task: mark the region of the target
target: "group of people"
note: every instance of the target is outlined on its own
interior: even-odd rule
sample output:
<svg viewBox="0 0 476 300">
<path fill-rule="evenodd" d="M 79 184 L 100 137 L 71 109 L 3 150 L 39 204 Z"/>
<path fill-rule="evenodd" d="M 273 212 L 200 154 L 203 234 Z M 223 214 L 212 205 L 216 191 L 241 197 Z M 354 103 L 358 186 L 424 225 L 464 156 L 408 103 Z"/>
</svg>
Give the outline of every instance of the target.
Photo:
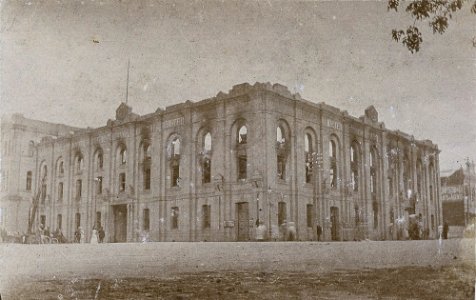
<svg viewBox="0 0 476 300">
<path fill-rule="evenodd" d="M 44 244 L 51 243 L 53 239 L 57 239 L 57 243 L 66 243 L 67 241 L 61 229 L 62 228 L 58 228 L 54 231 L 50 231 L 50 227 L 46 227 L 42 224 L 40 224 L 38 228 L 38 234 L 40 241 L 41 244 Z M 25 234 L 24 237 L 26 237 Z"/>
<path fill-rule="evenodd" d="M 275 241 L 279 240 L 288 241 L 292 241 L 296 240 L 297 235 L 296 230 L 296 226 L 294 222 L 289 222 L 285 219 L 282 224 L 278 227 L 279 226 L 271 226 L 271 235 L 270 239 Z M 266 240 L 267 227 L 265 226 L 263 221 L 257 218 L 256 223 L 256 241 L 262 241 Z M 321 241 L 322 227 L 317 223 L 316 229 L 317 237 L 317 241 Z"/>
<path fill-rule="evenodd" d="M 97 229 L 95 225 L 92 230 L 92 232 L 90 242 L 92 244 L 104 243 L 105 232 L 102 226 L 100 226 Z M 83 230 L 81 226 L 79 226 L 75 232 L 74 235 L 74 242 L 77 243 L 86 243 L 84 230 Z"/>
</svg>

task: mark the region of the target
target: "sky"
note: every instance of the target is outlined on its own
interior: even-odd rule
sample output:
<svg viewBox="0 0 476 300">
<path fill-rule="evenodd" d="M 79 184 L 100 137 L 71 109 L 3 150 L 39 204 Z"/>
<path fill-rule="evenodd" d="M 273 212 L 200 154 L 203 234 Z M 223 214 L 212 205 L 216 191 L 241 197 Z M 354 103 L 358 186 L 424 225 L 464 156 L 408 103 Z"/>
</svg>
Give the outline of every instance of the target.
<svg viewBox="0 0 476 300">
<path fill-rule="evenodd" d="M 471 15 L 469 4 L 454 16 L 446 33 L 433 35 L 426 22 L 419 25 L 424 40 L 420 52 L 412 55 L 405 47 L 391 40 L 391 29 L 404 28 L 414 22 L 403 12 L 388 12 L 386 1 L 328 1 L 324 2 L 258 1 L 100 1 L 96 0 L 68 1 L 21 1 L 3 0 L 1 6 L 0 35 L 0 114 L 22 113 L 25 117 L 83 127 L 99 127 L 115 116 L 115 109 L 125 100 L 128 60 L 130 62 L 128 103 L 136 113 L 145 114 L 187 100 L 197 101 L 214 96 L 220 91 L 226 92 L 239 83 L 271 82 L 283 84 L 309 101 L 327 103 L 358 117 L 370 105 L 374 105 L 387 128 L 400 130 L 413 135 L 418 139 L 431 139 L 440 148 L 440 168 L 442 176 L 462 166 L 466 158 L 476 160 L 476 49 L 471 42 L 476 32 L 476 15 Z"/>
</svg>

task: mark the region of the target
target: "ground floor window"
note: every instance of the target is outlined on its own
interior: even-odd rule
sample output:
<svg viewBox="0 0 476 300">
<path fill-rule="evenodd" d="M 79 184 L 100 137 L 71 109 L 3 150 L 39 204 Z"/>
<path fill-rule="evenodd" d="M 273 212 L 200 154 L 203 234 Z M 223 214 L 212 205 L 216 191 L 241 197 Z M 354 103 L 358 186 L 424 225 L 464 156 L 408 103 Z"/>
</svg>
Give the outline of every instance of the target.
<svg viewBox="0 0 476 300">
<path fill-rule="evenodd" d="M 143 230 L 145 231 L 149 231 L 150 229 L 150 212 L 148 208 L 147 208 L 143 210 Z"/>
<path fill-rule="evenodd" d="M 101 217 L 101 212 L 97 211 L 99 212 L 96 212 L 96 227 L 99 228 L 102 226 L 101 221 L 102 215 Z"/>
<path fill-rule="evenodd" d="M 373 228 L 376 229 L 378 228 L 378 205 L 377 201 L 373 201 L 372 205 L 373 209 Z"/>
<path fill-rule="evenodd" d="M 172 220 L 171 225 L 172 229 L 178 229 L 179 225 L 179 208 L 177 207 L 172 207 L 172 213 L 171 211 Z"/>
<path fill-rule="evenodd" d="M 284 202 L 279 202 L 278 205 L 278 225 L 282 225 L 286 219 L 286 203 Z"/>
<path fill-rule="evenodd" d="M 203 205 L 202 208 L 202 212 L 203 228 L 210 228 L 211 226 L 211 206 L 209 205 Z"/>
<path fill-rule="evenodd" d="M 313 222 L 313 206 L 312 204 L 308 204 L 306 208 L 307 218 L 307 227 L 313 227 L 312 220 Z"/>
<path fill-rule="evenodd" d="M 76 224 L 75 229 L 76 229 L 81 226 L 81 215 L 80 213 L 76 213 L 75 218 L 75 226 Z"/>
<path fill-rule="evenodd" d="M 57 229 L 62 229 L 62 216 L 63 215 L 59 214 L 57 216 Z"/>
</svg>

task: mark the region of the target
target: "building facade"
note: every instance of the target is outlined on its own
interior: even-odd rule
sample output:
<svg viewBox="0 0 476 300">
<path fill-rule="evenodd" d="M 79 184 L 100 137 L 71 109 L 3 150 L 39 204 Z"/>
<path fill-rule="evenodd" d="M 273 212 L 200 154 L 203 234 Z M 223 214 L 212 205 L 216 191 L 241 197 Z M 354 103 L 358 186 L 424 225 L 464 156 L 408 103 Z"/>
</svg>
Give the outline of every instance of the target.
<svg viewBox="0 0 476 300">
<path fill-rule="evenodd" d="M 441 177 L 441 186 L 442 192 L 441 196 L 442 202 L 443 220 L 451 227 L 461 227 L 459 230 L 455 229 L 461 235 L 463 228 L 473 223 L 476 216 L 476 175 L 474 162 L 468 160 L 465 165 L 448 176 Z"/>
<path fill-rule="evenodd" d="M 48 135 L 33 145 L 34 153 L 28 167 L 22 161 L 15 177 L 9 179 L 16 188 L 15 193 L 26 198 L 41 193 L 36 221 L 54 229 L 60 227 L 69 239 L 80 225 L 89 237 L 93 226 L 103 226 L 108 242 L 130 242 L 145 239 L 156 241 L 246 241 L 255 239 L 257 224 L 262 224 L 268 240 L 285 240 L 289 231 L 296 240 L 315 240 L 317 223 L 323 228 L 323 240 L 388 239 L 406 238 L 406 225 L 411 216 L 419 216 L 428 237 L 436 237 L 436 227 L 442 223 L 439 177 L 439 149 L 429 140 L 420 141 L 405 133 L 386 129 L 372 105 L 360 119 L 327 104 L 306 101 L 280 84 L 258 83 L 251 85 L 246 83 L 234 86 L 228 93 L 219 92 L 215 97 L 197 102 L 188 101 L 142 116 L 133 113 L 130 107 L 123 103 L 116 109 L 116 118 L 100 128 L 67 130 L 66 134 Z M 2 219 L 8 230 L 22 230 L 27 222 L 28 208 L 20 204 L 16 223 L 11 223 L 9 203 L 16 200 L 5 200 L 2 192 L 2 207 L 7 206 L 7 217 Z M 25 186 L 31 169 L 31 193 Z"/>
<path fill-rule="evenodd" d="M 47 138 L 54 138 L 67 135 L 71 132 L 81 130 L 74 127 L 27 119 L 20 114 L 15 114 L 3 117 L 1 121 L 1 137 L 0 194 L 0 228 L 4 229 L 11 234 L 17 232 L 22 233 L 27 232 L 28 222 L 32 201 L 38 180 L 36 171 L 38 158 L 37 147 L 41 140 Z"/>
</svg>

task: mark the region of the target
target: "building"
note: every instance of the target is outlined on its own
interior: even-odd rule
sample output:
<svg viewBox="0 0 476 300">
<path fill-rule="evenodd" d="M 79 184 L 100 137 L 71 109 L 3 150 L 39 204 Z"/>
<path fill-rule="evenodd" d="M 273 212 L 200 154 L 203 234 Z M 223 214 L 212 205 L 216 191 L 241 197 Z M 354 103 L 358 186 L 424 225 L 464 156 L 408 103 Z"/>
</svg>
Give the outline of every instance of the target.
<svg viewBox="0 0 476 300">
<path fill-rule="evenodd" d="M 450 175 L 445 177 L 441 177 L 441 195 L 442 203 L 443 219 L 450 227 L 450 231 L 455 235 L 461 236 L 464 228 L 471 224 L 476 216 L 476 175 L 474 162 L 468 160 L 465 165 Z"/>
<path fill-rule="evenodd" d="M 0 199 L 0 228 L 4 228 L 10 233 L 19 232 L 27 232 L 28 220 L 31 207 L 32 198 L 36 189 L 37 175 L 37 146 L 43 138 L 56 138 L 60 136 L 65 136 L 72 132 L 80 129 L 74 127 L 27 119 L 20 114 L 14 114 L 2 118 L 1 123 L 1 165 L 0 170 L 1 174 Z"/>
<path fill-rule="evenodd" d="M 441 223 L 438 147 L 429 140 L 416 140 L 404 132 L 388 130 L 378 119 L 378 112 L 371 105 L 359 119 L 327 104 L 306 101 L 280 84 L 258 83 L 251 85 L 246 83 L 234 86 L 228 93 L 219 92 L 215 97 L 197 102 L 188 101 L 142 116 L 133 113 L 131 108 L 123 102 L 116 110 L 116 118 L 103 127 L 91 129 L 75 129 L 61 125 L 36 125 L 37 128 L 60 128 L 53 133 L 47 130 L 30 133 L 30 128 L 17 127 L 23 122 L 38 122 L 19 118 L 2 122 L 2 141 L 16 145 L 10 152 L 9 166 L 2 160 L 2 170 L 8 172 L 8 191 L 2 191 L 2 225 L 10 231 L 25 231 L 32 197 L 41 194 L 36 221 L 54 229 L 60 227 L 70 240 L 79 225 L 89 235 L 94 225 L 105 227 L 106 241 L 115 242 L 137 241 L 145 238 L 156 241 L 243 241 L 255 239 L 257 224 L 265 225 L 268 239 L 284 239 L 284 232 L 291 232 L 296 240 L 316 240 L 316 225 L 321 224 L 324 240 L 350 240 L 367 238 L 376 240 L 405 238 L 409 218 L 419 215 L 426 237 L 436 237 L 436 227 Z M 40 142 L 29 144 L 29 139 L 43 136 Z"/>
</svg>

